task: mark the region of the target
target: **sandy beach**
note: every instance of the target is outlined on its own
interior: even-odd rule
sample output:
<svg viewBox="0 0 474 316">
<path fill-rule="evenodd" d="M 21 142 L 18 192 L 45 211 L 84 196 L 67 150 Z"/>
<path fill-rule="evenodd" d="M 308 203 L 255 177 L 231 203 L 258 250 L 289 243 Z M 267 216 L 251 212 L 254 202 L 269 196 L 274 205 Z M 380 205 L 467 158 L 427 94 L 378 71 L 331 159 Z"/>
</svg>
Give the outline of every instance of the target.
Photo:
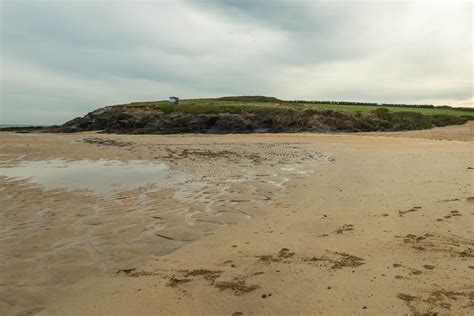
<svg viewBox="0 0 474 316">
<path fill-rule="evenodd" d="M 0 315 L 440 315 L 468 315 L 474 313 L 474 189 L 473 122 L 463 125 L 420 131 L 389 133 L 333 134 L 119 135 L 88 132 L 67 134 L 0 133 Z"/>
</svg>

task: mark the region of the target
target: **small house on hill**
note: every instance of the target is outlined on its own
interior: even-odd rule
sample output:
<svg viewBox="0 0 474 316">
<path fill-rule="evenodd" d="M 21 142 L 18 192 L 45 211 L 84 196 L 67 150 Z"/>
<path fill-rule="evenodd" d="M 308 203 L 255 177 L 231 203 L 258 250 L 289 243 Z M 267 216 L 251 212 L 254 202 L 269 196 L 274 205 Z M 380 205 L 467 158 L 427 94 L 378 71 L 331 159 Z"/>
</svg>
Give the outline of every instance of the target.
<svg viewBox="0 0 474 316">
<path fill-rule="evenodd" d="M 171 105 L 175 105 L 175 106 L 179 105 L 179 98 L 174 96 L 173 96 L 168 99 L 170 99 L 170 103 Z"/>
</svg>

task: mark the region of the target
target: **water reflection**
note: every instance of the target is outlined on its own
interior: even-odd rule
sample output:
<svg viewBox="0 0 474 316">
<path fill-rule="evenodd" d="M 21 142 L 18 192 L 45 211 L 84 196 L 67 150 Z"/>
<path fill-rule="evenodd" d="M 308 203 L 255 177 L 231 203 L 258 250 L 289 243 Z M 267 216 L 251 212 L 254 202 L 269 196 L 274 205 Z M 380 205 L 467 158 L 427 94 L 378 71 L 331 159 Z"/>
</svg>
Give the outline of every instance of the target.
<svg viewBox="0 0 474 316">
<path fill-rule="evenodd" d="M 153 184 L 159 188 L 164 188 L 185 180 L 187 177 L 182 173 L 172 172 L 166 164 L 135 160 L 126 162 L 106 160 L 98 160 L 94 161 L 90 160 L 70 161 L 57 159 L 53 160 L 33 161 L 23 161 L 18 165 L 11 167 L 0 167 L 0 176 L 5 176 L 13 178 L 27 179 L 31 182 L 38 184 L 48 189 L 64 188 L 69 189 L 87 189 L 95 191 L 99 193 L 107 193 L 120 190 L 127 190 L 139 187 L 148 184 Z"/>
</svg>

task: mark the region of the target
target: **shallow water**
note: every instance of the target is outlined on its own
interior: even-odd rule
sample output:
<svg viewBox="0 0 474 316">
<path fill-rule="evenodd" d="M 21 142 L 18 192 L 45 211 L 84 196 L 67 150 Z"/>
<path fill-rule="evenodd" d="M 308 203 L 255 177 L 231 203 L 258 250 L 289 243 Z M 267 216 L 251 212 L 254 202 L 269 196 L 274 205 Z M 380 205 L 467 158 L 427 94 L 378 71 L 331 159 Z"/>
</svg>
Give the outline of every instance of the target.
<svg viewBox="0 0 474 316">
<path fill-rule="evenodd" d="M 172 172 L 166 164 L 160 163 L 152 163 L 148 161 L 133 160 L 125 163 L 119 161 L 103 160 L 91 161 L 93 160 L 66 161 L 58 159 L 52 160 L 28 161 L 23 161 L 16 166 L 0 168 L 0 176 L 5 176 L 18 179 L 28 179 L 29 182 L 39 185 L 47 189 L 51 189 L 64 188 L 69 190 L 80 189 L 85 189 L 101 193 L 109 193 L 117 191 L 128 190 L 143 186 L 151 183 L 160 189 L 174 185 L 186 179 L 186 175 L 183 173 Z"/>
<path fill-rule="evenodd" d="M 315 171 L 319 164 L 328 161 L 328 156 L 313 149 L 271 145 L 225 144 L 219 147 L 213 144 L 216 153 L 226 153 L 213 157 L 204 146 L 167 146 L 175 156 L 170 156 L 169 150 L 162 153 L 158 150 L 146 156 L 154 160 L 131 160 L 124 162 L 113 160 L 87 160 L 71 161 L 61 158 L 49 160 L 28 160 L 31 155 L 1 153 L 0 158 L 0 253 L 3 283 L 20 289 L 69 286 L 88 276 L 114 274 L 125 269 L 137 269 L 194 241 L 213 234 L 215 230 L 250 220 L 269 211 L 264 206 L 272 203 L 285 193 L 292 181 Z M 119 152 L 107 156 L 118 157 Z"/>
</svg>

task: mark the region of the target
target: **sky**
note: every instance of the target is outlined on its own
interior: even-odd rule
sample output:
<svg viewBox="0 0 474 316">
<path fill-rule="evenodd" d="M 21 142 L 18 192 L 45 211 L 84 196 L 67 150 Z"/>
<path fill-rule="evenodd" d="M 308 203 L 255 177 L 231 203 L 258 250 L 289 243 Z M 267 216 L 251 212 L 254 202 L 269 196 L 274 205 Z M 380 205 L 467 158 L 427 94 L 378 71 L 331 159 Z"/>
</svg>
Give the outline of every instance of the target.
<svg viewBox="0 0 474 316">
<path fill-rule="evenodd" d="M 416 103 L 458 106 L 473 106 L 473 4 L 469 1 L 384 1 L 212 0 L 110 1 L 92 0 L 84 1 L 0 0 L 1 65 L 0 72 L 0 124 L 58 124 L 106 105 L 167 99 L 170 95 L 185 98 L 214 97 L 233 95 L 264 95 L 287 99 L 360 101 L 395 103 Z"/>
</svg>

